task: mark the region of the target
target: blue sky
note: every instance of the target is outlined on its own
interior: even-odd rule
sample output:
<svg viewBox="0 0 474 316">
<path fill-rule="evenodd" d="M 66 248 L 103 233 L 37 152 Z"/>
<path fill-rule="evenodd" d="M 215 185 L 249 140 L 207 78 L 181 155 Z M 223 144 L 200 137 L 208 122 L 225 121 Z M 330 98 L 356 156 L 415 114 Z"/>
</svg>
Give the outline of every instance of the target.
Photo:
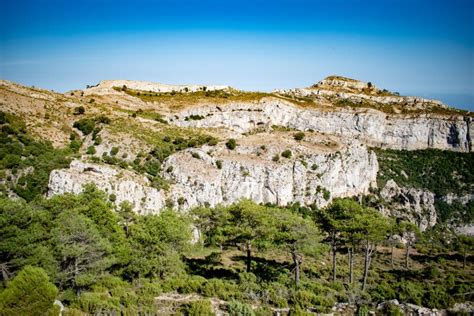
<svg viewBox="0 0 474 316">
<path fill-rule="evenodd" d="M 245 90 L 263 90 L 308 86 L 328 75 L 337 74 L 372 82 L 381 87 L 407 94 L 438 98 L 454 106 L 474 110 L 474 1 L 371 0 L 359 1 L 353 0 L 309 1 L 297 0 L 187 1 L 55 0 L 0 0 L 0 78 L 61 91 L 83 87 L 87 84 L 94 84 L 103 79 L 130 79 L 169 83 L 228 84 Z"/>
</svg>

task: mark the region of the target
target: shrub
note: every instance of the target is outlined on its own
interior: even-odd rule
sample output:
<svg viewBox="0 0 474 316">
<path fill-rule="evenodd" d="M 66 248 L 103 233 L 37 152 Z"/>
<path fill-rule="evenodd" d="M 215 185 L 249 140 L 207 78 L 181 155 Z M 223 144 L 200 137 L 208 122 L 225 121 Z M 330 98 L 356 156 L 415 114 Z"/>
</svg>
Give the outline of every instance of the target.
<svg viewBox="0 0 474 316">
<path fill-rule="evenodd" d="M 290 159 L 292 156 L 292 152 L 288 149 L 284 151 L 281 154 L 281 156 L 286 157 L 284 158 Z"/>
<path fill-rule="evenodd" d="M 277 154 L 273 156 L 272 161 L 275 162 L 279 162 L 280 158 L 279 154 Z"/>
<path fill-rule="evenodd" d="M 216 166 L 218 169 L 222 169 L 222 167 L 223 165 L 221 160 L 217 160 L 216 162 Z"/>
<path fill-rule="evenodd" d="M 191 153 L 191 154 L 193 158 L 200 159 L 201 158 L 199 154 L 200 153 L 194 152 Z"/>
<path fill-rule="evenodd" d="M 80 107 L 76 107 L 74 110 L 73 114 L 76 115 L 81 115 L 85 113 L 85 108 L 82 106 L 78 106 Z"/>
<path fill-rule="evenodd" d="M 452 307 L 454 303 L 454 299 L 448 294 L 443 286 L 431 286 L 425 293 L 422 301 L 424 306 L 431 308 L 439 309 Z"/>
<path fill-rule="evenodd" d="M 422 286 L 412 282 L 404 280 L 402 280 L 397 284 L 398 286 L 398 297 L 399 301 L 404 302 L 412 303 L 418 305 L 422 305 L 423 290 Z"/>
<path fill-rule="evenodd" d="M 109 195 L 109 199 L 111 202 L 115 202 L 116 200 L 116 195 L 115 194 L 111 194 Z"/>
<path fill-rule="evenodd" d="M 211 279 L 206 282 L 200 287 L 199 291 L 203 296 L 210 297 L 218 297 L 224 300 L 227 300 L 231 298 L 235 298 L 238 294 L 238 290 L 237 286 L 234 282 L 230 281 L 226 281 L 219 279 Z"/>
<path fill-rule="evenodd" d="M 382 311 L 384 315 L 397 316 L 403 316 L 405 315 L 401 309 L 397 306 L 393 304 L 386 304 L 383 309 Z"/>
<path fill-rule="evenodd" d="M 314 306 L 317 299 L 316 295 L 309 291 L 303 290 L 298 290 L 292 295 L 291 299 L 292 303 L 295 307 L 299 307 L 303 309 L 305 309 Z"/>
<path fill-rule="evenodd" d="M 99 135 L 95 137 L 94 141 L 94 145 L 100 145 L 102 143 L 102 139 L 100 135 Z"/>
<path fill-rule="evenodd" d="M 194 293 L 198 292 L 199 288 L 206 282 L 206 278 L 199 276 L 191 276 L 187 278 L 183 284 L 179 286 L 177 290 L 178 290 L 179 293 L 189 294 L 190 293 Z"/>
<path fill-rule="evenodd" d="M 12 281 L 8 283 L 7 288 L 0 293 L 0 310 L 2 315 L 44 315 L 54 311 L 53 303 L 58 293 L 57 288 L 50 281 L 45 271 L 41 268 L 26 266 L 20 272 Z"/>
<path fill-rule="evenodd" d="M 81 131 L 84 135 L 88 135 L 94 130 L 95 124 L 94 120 L 90 119 L 81 119 L 75 122 L 74 121 L 73 127 L 76 128 Z"/>
<path fill-rule="evenodd" d="M 312 169 L 313 171 L 317 169 L 318 169 L 318 165 L 314 163 L 311 167 L 311 171 Z"/>
<path fill-rule="evenodd" d="M 226 143 L 226 147 L 230 150 L 234 150 L 236 148 L 237 144 L 236 140 L 234 139 L 229 139 Z"/>
<path fill-rule="evenodd" d="M 212 139 L 211 137 L 207 143 L 209 146 L 216 146 L 218 142 L 217 138 L 212 137 Z"/>
<path fill-rule="evenodd" d="M 397 294 L 396 293 L 392 286 L 385 281 L 380 282 L 376 287 L 371 290 L 370 294 L 372 298 L 375 302 L 381 302 L 383 301 L 395 299 Z"/>
<path fill-rule="evenodd" d="M 277 282 L 273 282 L 268 289 L 268 295 L 269 303 L 270 303 L 274 306 L 280 308 L 284 308 L 288 307 L 288 288 L 282 284 Z"/>
<path fill-rule="evenodd" d="M 107 290 L 102 292 L 83 292 L 77 300 L 77 304 L 80 309 L 81 310 L 89 314 L 111 314 L 115 313 L 120 312 L 120 298 L 116 297 L 111 297 Z"/>
<path fill-rule="evenodd" d="M 255 314 L 253 310 L 250 305 L 233 300 L 229 302 L 227 306 L 227 310 L 230 316 L 254 316 Z"/>
<path fill-rule="evenodd" d="M 182 307 L 182 311 L 184 315 L 195 316 L 204 316 L 215 315 L 212 309 L 211 301 L 207 300 L 197 300 L 199 301 L 194 301 L 186 304 Z"/>
<path fill-rule="evenodd" d="M 295 140 L 299 141 L 303 140 L 305 136 L 304 132 L 298 132 L 293 135 Z"/>
<path fill-rule="evenodd" d="M 89 146 L 87 149 L 86 154 L 94 155 L 96 152 L 96 150 L 94 146 L 92 145 L 93 146 Z"/>
<path fill-rule="evenodd" d="M 117 147 L 112 147 L 112 149 L 110 151 L 110 155 L 112 156 L 116 156 L 119 151 L 119 148 Z"/>
</svg>

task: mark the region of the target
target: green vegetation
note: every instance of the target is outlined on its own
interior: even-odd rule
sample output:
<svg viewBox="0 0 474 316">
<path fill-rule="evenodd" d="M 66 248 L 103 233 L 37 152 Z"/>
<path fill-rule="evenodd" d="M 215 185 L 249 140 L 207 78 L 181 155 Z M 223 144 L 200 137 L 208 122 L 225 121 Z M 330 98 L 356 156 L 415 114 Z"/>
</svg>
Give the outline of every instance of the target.
<svg viewBox="0 0 474 316">
<path fill-rule="evenodd" d="M 288 159 L 291 159 L 292 155 L 292 154 L 291 150 L 287 149 L 281 153 L 281 156 Z"/>
<path fill-rule="evenodd" d="M 30 266 L 25 266 L 11 282 L 9 282 L 5 290 L 0 293 L 0 310 L 2 315 L 44 315 L 58 313 L 52 305 L 58 293 L 56 286 L 50 282 L 47 274 L 43 269 Z"/>
<path fill-rule="evenodd" d="M 0 256 L 8 278 L 12 277 L 5 289 L 0 287 L 1 309 L 13 308 L 11 314 L 34 314 L 33 309 L 44 312 L 53 309 L 52 300 L 58 299 L 67 306 L 67 313 L 112 313 L 135 314 L 139 311 L 157 314 L 163 307 L 153 299 L 163 293 L 199 294 L 206 298 L 218 298 L 228 302 L 220 308 L 237 315 L 266 315 L 271 307 L 290 307 L 292 313 L 303 313 L 307 307 L 322 313 L 328 312 L 336 301 L 359 304 L 360 309 L 369 308 L 378 302 L 395 298 L 401 301 L 439 308 L 451 306 L 457 301 L 472 300 L 473 274 L 468 254 L 472 246 L 472 238 L 465 237 L 445 248 L 445 254 L 441 257 L 420 254 L 411 255 L 409 267 L 405 267 L 405 255 L 396 255 L 393 267 L 389 264 L 391 254 L 383 249 L 391 235 L 393 223 L 375 211 L 349 199 L 335 200 L 326 211 L 303 207 L 297 204 L 287 208 L 258 205 L 248 200 L 229 206 L 196 208 L 187 216 L 171 210 L 164 210 L 159 215 L 139 216 L 134 213 L 130 204 L 126 202 L 115 208 L 106 194 L 89 185 L 81 195 L 65 194 L 46 200 L 39 198 L 28 203 L 0 197 Z M 190 315 L 212 314 L 208 299 L 185 301 L 175 310 Z M 201 231 L 201 243 L 191 245 L 191 223 Z M 420 236 L 414 239 L 411 247 L 423 248 L 418 243 L 424 239 Z M 457 250 L 465 261 L 446 255 Z M 261 306 L 257 311 L 250 307 L 256 304 Z"/>
<path fill-rule="evenodd" d="M 237 143 L 235 139 L 230 139 L 226 142 L 225 146 L 226 144 L 226 146 L 229 150 L 233 150 L 237 147 Z"/>
<path fill-rule="evenodd" d="M 459 194 L 473 192 L 474 188 L 474 153 L 461 153 L 450 151 L 444 151 L 433 149 L 409 151 L 399 150 L 388 150 L 374 149 L 377 155 L 380 169 L 377 182 L 382 188 L 389 179 L 394 179 L 398 185 L 403 186 L 428 189 L 433 192 L 438 196 L 445 195 L 450 192 L 455 192 Z"/>
<path fill-rule="evenodd" d="M 189 148 L 198 148 L 205 144 L 212 146 L 216 145 L 218 140 L 214 137 L 195 129 L 180 128 L 175 126 L 171 126 L 160 122 L 155 123 L 154 128 L 149 128 L 136 121 L 132 120 L 117 119 L 112 122 L 107 130 L 111 133 L 119 135 L 125 130 L 137 141 L 144 143 L 153 148 L 148 152 L 140 152 L 136 154 L 135 158 L 131 163 L 117 157 L 118 151 L 118 147 L 116 153 L 113 148 L 109 155 L 102 156 L 102 161 L 109 164 L 118 165 L 124 168 L 131 166 L 135 171 L 148 177 L 154 187 L 158 189 L 168 189 L 169 183 L 160 176 L 162 164 L 167 157 L 176 152 Z"/>
<path fill-rule="evenodd" d="M 85 113 L 85 108 L 83 106 L 79 106 L 75 108 L 73 114 L 76 115 L 81 115 Z"/>
<path fill-rule="evenodd" d="M 305 133 L 303 132 L 298 132 L 293 135 L 293 136 L 295 140 L 300 141 L 304 139 L 305 135 Z"/>
<path fill-rule="evenodd" d="M 97 152 L 96 151 L 95 146 L 89 146 L 87 149 L 86 154 L 93 155 Z"/>
<path fill-rule="evenodd" d="M 383 112 L 389 114 L 424 114 L 428 113 L 432 114 L 449 115 L 458 115 L 473 116 L 474 114 L 471 112 L 464 110 L 446 107 L 441 107 L 437 104 L 427 105 L 426 109 L 411 108 L 405 105 L 393 104 L 379 103 L 371 101 L 365 100 L 359 101 L 357 102 L 351 99 L 347 99 L 333 98 L 332 103 L 337 107 L 348 107 L 356 109 L 367 108 L 372 108 Z M 383 92 L 375 94 L 378 96 L 388 96 L 393 94 Z M 366 90 L 369 91 L 370 89 Z"/>
<path fill-rule="evenodd" d="M 79 130 L 86 136 L 95 131 L 95 136 L 100 130 L 95 129 L 97 124 L 110 124 L 111 120 L 107 117 L 103 115 L 102 115 L 92 118 L 84 118 L 74 122 L 73 127 L 78 129 Z"/>
<path fill-rule="evenodd" d="M 170 92 L 161 92 L 161 93 L 150 91 L 127 89 L 124 90 L 123 87 L 114 87 L 115 90 L 124 92 L 132 96 L 139 98 L 143 101 L 148 102 L 155 102 L 178 108 L 183 107 L 202 102 L 223 103 L 240 101 L 249 102 L 258 101 L 264 97 L 272 96 L 274 94 L 258 92 L 246 92 L 233 89 L 208 91 L 204 88 L 202 91 L 192 92 L 183 91 L 183 92 L 174 91 Z"/>
<path fill-rule="evenodd" d="M 50 142 L 39 142 L 28 136 L 26 128 L 23 122 L 17 118 L 0 112 L 0 124 L 1 128 L 0 139 L 0 168 L 1 178 L 5 179 L 4 185 L 0 187 L 0 191 L 5 193 L 9 190 L 28 201 L 32 200 L 37 196 L 46 192 L 50 172 L 54 169 L 59 169 L 67 167 L 73 154 L 77 146 L 64 149 L 55 149 Z M 76 141 L 72 139 L 71 144 Z"/>
</svg>

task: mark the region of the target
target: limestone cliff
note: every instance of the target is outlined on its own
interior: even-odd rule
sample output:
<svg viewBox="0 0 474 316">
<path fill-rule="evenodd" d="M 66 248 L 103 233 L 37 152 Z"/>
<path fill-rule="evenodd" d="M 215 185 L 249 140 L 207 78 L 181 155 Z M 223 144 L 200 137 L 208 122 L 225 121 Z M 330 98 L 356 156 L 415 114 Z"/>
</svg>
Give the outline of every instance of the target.
<svg viewBox="0 0 474 316">
<path fill-rule="evenodd" d="M 231 151 L 222 144 L 215 147 L 206 146 L 200 149 L 190 149 L 171 155 L 165 162 L 163 168 L 165 177 L 172 183 L 168 191 L 150 188 L 146 179 L 108 166 L 74 161 L 69 169 L 56 170 L 50 176 L 49 195 L 71 192 L 78 193 L 84 183 L 92 182 L 110 194 L 115 194 L 117 203 L 128 199 L 137 209 L 141 209 L 144 213 L 157 212 L 167 204 L 185 209 L 205 205 L 230 204 L 246 198 L 262 203 L 285 205 L 294 203 L 326 205 L 332 198 L 350 196 L 367 193 L 370 187 L 375 181 L 378 168 L 376 157 L 366 146 L 356 141 L 348 145 L 343 144 L 335 145 L 322 140 L 320 135 L 314 135 L 303 142 L 297 142 L 289 135 L 284 134 L 278 135 L 258 134 L 240 141 L 236 150 Z M 289 158 L 282 157 L 277 161 L 273 158 L 285 150 L 290 150 L 293 155 Z"/>
<path fill-rule="evenodd" d="M 256 103 L 241 103 L 229 104 L 224 107 L 214 106 L 204 106 L 196 108 L 187 109 L 169 116 L 169 121 L 178 126 L 216 128 L 227 128 L 239 133 L 249 132 L 256 129 L 279 125 L 303 131 L 311 130 L 352 139 L 358 139 L 368 145 L 384 148 L 413 150 L 431 148 L 444 149 L 467 152 L 471 150 L 471 131 L 473 127 L 473 122 L 470 118 L 461 116 L 449 116 L 422 114 L 418 115 L 388 114 L 372 109 L 363 109 L 357 110 L 344 108 L 331 110 L 315 108 L 303 108 L 295 106 L 287 101 L 269 98 Z M 193 115 L 197 115 L 203 118 L 198 120 L 186 120 Z"/>
</svg>

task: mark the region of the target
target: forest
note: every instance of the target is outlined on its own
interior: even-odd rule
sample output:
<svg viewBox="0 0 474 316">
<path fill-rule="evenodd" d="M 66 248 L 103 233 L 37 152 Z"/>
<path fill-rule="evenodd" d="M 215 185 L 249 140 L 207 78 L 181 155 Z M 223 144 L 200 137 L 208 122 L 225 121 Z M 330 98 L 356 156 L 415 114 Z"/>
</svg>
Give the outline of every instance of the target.
<svg viewBox="0 0 474 316">
<path fill-rule="evenodd" d="M 328 312 L 336 302 L 346 302 L 356 305 L 359 313 L 371 310 L 378 303 L 392 299 L 433 308 L 447 308 L 458 302 L 472 300 L 473 281 L 472 261 L 467 252 L 473 248 L 472 238 L 447 234 L 449 230 L 421 232 L 411 223 L 385 218 L 377 211 L 351 199 L 336 199 L 327 209 L 306 208 L 296 204 L 287 208 L 256 204 L 247 200 L 225 207 L 199 208 L 185 214 L 168 209 L 156 215 L 140 216 L 132 212 L 130 203 L 125 202 L 115 208 L 107 195 L 89 184 L 80 195 L 66 194 L 47 199 L 38 197 L 29 202 L 0 198 L 0 247 L 2 282 L 0 309 L 2 315 L 55 314 L 58 307 L 52 304 L 56 298 L 66 306 L 65 315 L 103 314 L 116 315 L 158 315 L 163 307 L 154 299 L 165 293 L 196 294 L 200 298 L 174 307 L 174 312 L 189 315 L 212 315 L 210 298 L 218 298 L 226 302 L 224 308 L 230 315 L 271 315 L 274 308 L 289 308 L 290 315 L 304 315 L 307 311 Z M 397 307 L 387 305 L 385 313 L 397 314 Z"/>
</svg>

